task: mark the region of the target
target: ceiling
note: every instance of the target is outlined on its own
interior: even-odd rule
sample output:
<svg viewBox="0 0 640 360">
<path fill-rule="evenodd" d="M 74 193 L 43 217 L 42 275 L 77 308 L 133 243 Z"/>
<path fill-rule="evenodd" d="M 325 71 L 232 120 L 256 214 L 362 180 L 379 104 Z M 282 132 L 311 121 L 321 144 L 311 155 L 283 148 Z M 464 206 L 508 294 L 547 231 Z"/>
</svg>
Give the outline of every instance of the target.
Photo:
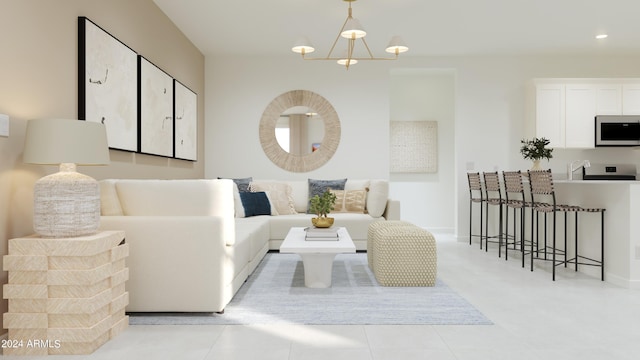
<svg viewBox="0 0 640 360">
<path fill-rule="evenodd" d="M 353 16 L 359 20 L 368 33 L 366 40 L 375 56 L 381 56 L 392 35 L 401 35 L 411 50 L 403 56 L 427 56 L 489 54 L 566 53 L 640 53 L 640 1 L 636 0 L 360 0 L 353 3 Z M 301 35 L 307 35 L 316 48 L 318 56 L 326 56 L 347 15 L 348 3 L 341 0 L 248 0 L 244 1 L 226 0 L 153 0 L 161 9 L 205 55 L 228 54 L 300 56 L 292 53 L 290 49 L 294 41 Z M 610 36 L 604 40 L 595 40 L 595 34 L 606 33 Z"/>
</svg>

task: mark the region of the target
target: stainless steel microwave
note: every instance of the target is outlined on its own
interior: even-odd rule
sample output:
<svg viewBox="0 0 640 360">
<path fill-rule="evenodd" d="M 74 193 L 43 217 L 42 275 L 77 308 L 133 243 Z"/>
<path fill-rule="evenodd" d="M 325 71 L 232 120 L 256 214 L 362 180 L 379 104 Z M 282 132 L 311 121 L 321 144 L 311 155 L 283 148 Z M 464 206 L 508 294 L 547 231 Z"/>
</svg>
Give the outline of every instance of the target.
<svg viewBox="0 0 640 360">
<path fill-rule="evenodd" d="M 599 115 L 595 117 L 595 146 L 640 146 L 640 115 Z"/>
</svg>

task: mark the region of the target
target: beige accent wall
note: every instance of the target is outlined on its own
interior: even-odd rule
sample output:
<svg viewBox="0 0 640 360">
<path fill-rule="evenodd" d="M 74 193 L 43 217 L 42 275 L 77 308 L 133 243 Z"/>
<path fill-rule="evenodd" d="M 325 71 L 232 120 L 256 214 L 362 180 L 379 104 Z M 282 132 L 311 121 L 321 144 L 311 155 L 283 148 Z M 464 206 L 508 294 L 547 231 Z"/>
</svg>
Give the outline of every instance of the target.
<svg viewBox="0 0 640 360">
<path fill-rule="evenodd" d="M 78 99 L 77 78 L 78 65 L 77 16 L 86 16 L 137 52 L 148 59 L 198 94 L 198 162 L 191 162 L 111 150 L 111 165 L 102 167 L 80 167 L 79 171 L 99 179 L 108 178 L 202 178 L 204 174 L 204 56 L 175 26 L 151 0 L 59 0 L 53 1 L 31 0 L 0 0 L 0 113 L 10 116 L 10 137 L 0 137 L 0 256 L 7 254 L 8 239 L 32 234 L 32 194 L 35 181 L 45 175 L 57 171 L 55 167 L 23 164 L 22 159 L 24 136 L 27 120 L 37 118 L 77 118 Z M 7 312 L 7 303 L 3 299 L 0 303 L 0 313 Z M 0 272 L 0 283 L 7 283 L 7 272 Z"/>
</svg>

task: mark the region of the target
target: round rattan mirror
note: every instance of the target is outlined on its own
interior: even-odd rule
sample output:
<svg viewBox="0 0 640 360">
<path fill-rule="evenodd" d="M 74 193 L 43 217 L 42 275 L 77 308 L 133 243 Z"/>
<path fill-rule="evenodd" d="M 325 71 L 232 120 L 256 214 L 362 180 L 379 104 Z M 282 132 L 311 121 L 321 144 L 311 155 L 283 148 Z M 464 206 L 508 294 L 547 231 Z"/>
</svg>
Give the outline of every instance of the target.
<svg viewBox="0 0 640 360">
<path fill-rule="evenodd" d="M 320 167 L 329 161 L 337 149 L 340 139 L 341 131 L 339 118 L 333 106 L 322 96 L 308 90 L 292 90 L 277 97 L 267 106 L 263 113 L 260 123 L 259 132 L 260 142 L 265 153 L 272 162 L 281 168 L 293 172 L 308 172 Z M 318 149 L 309 154 L 301 155 L 292 154 L 284 150 L 278 142 L 275 135 L 277 122 L 283 112 L 295 106 L 305 106 L 318 113 L 324 123 L 324 136 Z"/>
</svg>

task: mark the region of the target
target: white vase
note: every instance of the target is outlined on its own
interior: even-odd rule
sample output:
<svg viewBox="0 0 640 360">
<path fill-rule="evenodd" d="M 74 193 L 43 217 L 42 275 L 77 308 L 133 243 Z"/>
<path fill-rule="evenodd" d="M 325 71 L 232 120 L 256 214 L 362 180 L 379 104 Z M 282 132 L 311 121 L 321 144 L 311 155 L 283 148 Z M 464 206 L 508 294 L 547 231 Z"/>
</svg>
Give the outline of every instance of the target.
<svg viewBox="0 0 640 360">
<path fill-rule="evenodd" d="M 540 165 L 540 161 L 538 158 L 537 160 L 533 160 L 533 166 L 531 168 L 532 171 L 541 170 L 543 170 L 542 166 Z"/>
</svg>

